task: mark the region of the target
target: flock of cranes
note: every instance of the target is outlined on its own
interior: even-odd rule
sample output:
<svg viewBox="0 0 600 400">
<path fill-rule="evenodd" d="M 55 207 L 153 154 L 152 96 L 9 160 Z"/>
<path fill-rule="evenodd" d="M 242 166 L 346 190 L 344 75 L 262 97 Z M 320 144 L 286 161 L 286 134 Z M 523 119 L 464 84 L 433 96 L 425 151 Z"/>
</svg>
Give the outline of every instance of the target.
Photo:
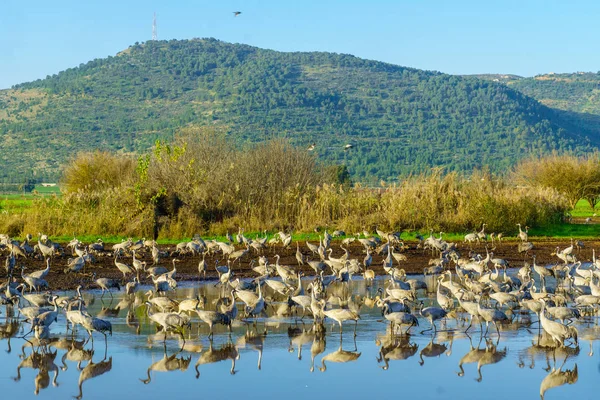
<svg viewBox="0 0 600 400">
<path fill-rule="evenodd" d="M 93 343 L 94 332 L 104 335 L 106 357 L 107 337 L 113 329 L 109 318 L 90 314 L 80 286 L 72 296 L 51 294 L 47 278 L 54 265 L 64 262 L 64 251 L 72 253 L 61 272 L 79 277 L 82 283 L 93 280 L 102 300 L 119 290 L 136 307 L 145 307 L 145 317 L 161 331 L 163 343 L 174 334 L 184 346 L 191 335 L 192 322 L 208 326 L 211 347 L 198 361 L 196 367 L 213 359 L 230 359 L 234 373 L 237 350 L 224 348 L 213 351 L 212 341 L 215 326 L 224 326 L 230 336 L 234 325 L 242 323 L 254 327 L 254 338 L 266 336 L 268 332 L 266 320 L 274 316 L 292 318 L 296 321 L 313 320 L 313 328 L 301 332 L 314 340 L 324 337 L 326 320 L 337 323 L 341 342 L 345 324 L 352 323 L 354 337 L 365 308 L 378 308 L 383 320 L 389 322 L 390 341 L 380 349 L 380 359 L 387 369 L 396 349 L 404 356 L 412 351 L 409 336 L 432 331 L 431 347 L 420 358 L 438 352 L 433 339 L 447 330 L 452 321 L 457 321 L 451 331 L 468 332 L 476 321 L 487 347 L 479 361 L 485 363 L 485 357 L 503 357 L 497 346 L 503 325 L 535 316 L 538 327 L 537 338 L 547 337 L 546 346 L 553 348 L 578 348 L 580 334 L 574 322 L 578 320 L 597 321 L 600 298 L 600 263 L 593 257 L 590 263 L 583 263 L 573 255 L 577 243 L 554 253 L 560 261 L 550 268 L 536 264 L 535 255 L 511 271 L 508 261 L 497 257 L 485 247 L 485 255 L 472 252 L 472 244 L 491 239 L 502 240 L 502 234 L 487 235 L 483 224 L 481 231 L 466 235 L 462 248 L 433 235 L 420 239 L 418 246 L 436 255 L 421 278 L 409 277 L 401 267 L 407 256 L 399 234 L 380 231 L 375 235 L 333 241 L 344 232 L 324 233 L 317 244 L 293 242 L 291 234 L 280 232 L 270 241 L 277 241 L 285 248 L 295 248 L 297 266 L 281 265 L 279 255 L 270 258 L 263 254 L 269 243 L 268 237 L 250 239 L 240 230 L 236 236 L 228 235 L 228 241 L 205 240 L 197 236 L 190 241 L 181 243 L 170 253 L 160 249 L 154 241 L 124 241 L 109 248 L 101 241 L 86 245 L 75 239 L 62 248 L 43 234 L 32 248 L 30 235 L 21 244 L 2 234 L 0 240 L 7 255 L 5 265 L 7 280 L 0 288 L 0 302 L 28 321 L 30 327 L 22 336 L 40 344 L 53 342 L 52 324 L 63 317 L 72 331 L 82 328 Z M 220 294 L 213 303 L 200 296 L 177 300 L 171 296 L 178 284 L 177 263 L 186 257 L 198 260 L 198 278 L 206 279 L 206 272 L 215 269 Z M 97 277 L 102 273 L 96 269 L 91 276 L 84 271 L 100 257 L 112 257 L 115 269 L 123 278 Z M 361 354 L 342 350 L 341 343 L 338 350 L 322 360 L 321 371 L 326 369 L 326 362 L 345 362 L 357 359 Z M 368 287 L 376 283 L 380 288 L 361 297 L 351 292 L 350 284 L 356 275 L 362 275 Z M 250 258 L 255 279 L 236 279 L 235 266 L 243 258 Z M 19 259 L 37 257 L 45 267 L 29 273 L 19 266 Z M 387 275 L 377 278 L 372 268 L 374 253 L 383 254 L 382 266 Z M 519 225 L 518 246 L 528 242 L 528 226 L 523 231 Z M 352 240 L 361 243 L 357 254 L 350 254 Z M 164 365 L 183 362 L 177 358 L 169 360 L 165 353 Z M 427 320 L 430 328 L 420 331 L 415 330 Z M 315 274 L 301 279 L 308 267 Z M 263 331 L 258 333 L 259 318 L 264 321 Z M 333 257 L 334 248 L 342 251 L 341 257 Z M 214 258 L 214 266 L 207 261 L 207 256 Z M 159 265 L 166 262 L 172 265 L 170 269 Z M 491 339 L 495 334 L 498 338 L 495 346 Z M 404 343 L 402 350 L 396 348 L 398 343 Z M 148 370 L 148 384 L 153 367 Z"/>
</svg>

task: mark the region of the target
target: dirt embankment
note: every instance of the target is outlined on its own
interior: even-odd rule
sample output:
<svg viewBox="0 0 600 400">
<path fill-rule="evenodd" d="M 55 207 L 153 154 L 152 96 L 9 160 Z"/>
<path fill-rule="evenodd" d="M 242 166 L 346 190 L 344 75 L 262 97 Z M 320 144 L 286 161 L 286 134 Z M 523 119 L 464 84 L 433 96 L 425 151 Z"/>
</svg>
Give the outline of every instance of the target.
<svg viewBox="0 0 600 400">
<path fill-rule="evenodd" d="M 114 258 L 108 253 L 96 256 L 93 264 L 87 265 L 85 273 L 63 273 L 68 261 L 73 255 L 65 251 L 64 255 L 54 257 L 51 263 L 51 269 L 47 279 L 51 290 L 70 290 L 81 284 L 85 289 L 97 287 L 91 274 L 95 272 L 97 276 L 120 279 L 123 275 L 114 264 Z M 531 263 L 531 254 L 535 254 L 539 265 L 554 264 L 561 262 L 553 253 L 558 245 L 561 250 L 570 245 L 569 241 L 539 240 L 533 242 L 535 247 L 529 256 L 517 253 L 517 241 L 497 243 L 493 251 L 495 257 L 506 259 L 512 267 L 521 267 L 525 260 Z M 423 269 L 428 266 L 430 259 L 435 258 L 430 251 L 418 248 L 416 242 L 404 242 L 409 248 L 403 251 L 407 259 L 399 265 L 408 273 L 423 273 Z M 176 280 L 201 280 L 197 267 L 202 256 L 195 255 L 178 255 Z M 293 242 L 291 247 L 286 249 L 278 245 L 263 252 L 273 264 L 277 253 L 281 256 L 280 264 L 297 268 L 296 247 Z M 256 273 L 251 270 L 250 261 L 259 257 L 252 251 L 233 266 L 234 274 L 239 277 L 256 277 Z M 25 258 L 19 257 L 14 275 L 20 280 L 20 266 L 26 266 L 25 273 L 46 268 L 42 258 Z M 592 249 L 599 245 L 600 241 L 585 241 L 582 249 L 575 248 L 573 252 L 580 261 L 588 261 L 592 259 Z M 206 256 L 207 271 L 206 280 L 216 280 L 218 275 L 214 268 L 216 259 L 220 260 L 219 265 L 225 264 L 224 257 L 220 254 Z M 470 249 L 485 256 L 485 243 L 471 245 L 459 243 L 458 248 L 461 256 L 467 257 Z M 362 245 L 355 241 L 348 248 L 352 258 L 363 259 L 365 255 Z M 378 275 L 384 274 L 382 262 L 386 254 L 378 255 L 373 253 L 373 263 L 371 267 Z M 136 257 L 147 262 L 149 267 L 153 262 L 149 250 L 136 253 Z M 339 257 L 344 254 L 339 242 L 334 241 L 331 246 L 333 250 L 332 257 Z M 310 252 L 302 240 L 299 247 L 304 255 L 312 259 L 317 259 Z M 172 269 L 171 257 L 166 257 L 158 264 Z M 0 268 L 0 283 L 8 279 L 6 269 Z M 315 272 L 306 265 L 298 269 L 310 276 Z M 118 260 L 131 266 L 132 261 L 131 256 L 125 256 Z M 160 250 L 171 253 L 175 246 L 161 246 Z M 152 283 L 149 278 L 142 276 L 142 283 Z M 105 248 L 110 249 L 112 245 L 106 244 Z M 487 243 L 491 251 L 491 243 Z M 61 244 L 64 249 L 66 244 Z"/>
</svg>

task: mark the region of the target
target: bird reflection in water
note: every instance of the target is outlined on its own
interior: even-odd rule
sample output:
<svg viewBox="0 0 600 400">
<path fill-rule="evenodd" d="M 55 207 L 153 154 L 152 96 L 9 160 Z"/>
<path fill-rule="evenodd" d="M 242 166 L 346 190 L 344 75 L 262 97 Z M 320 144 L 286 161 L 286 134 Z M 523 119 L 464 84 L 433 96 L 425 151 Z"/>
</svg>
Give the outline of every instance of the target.
<svg viewBox="0 0 600 400">
<path fill-rule="evenodd" d="M 264 335 L 253 330 L 247 330 L 245 336 L 240 337 L 236 343 L 237 350 L 242 349 L 248 346 L 258 352 L 258 357 L 257 366 L 258 370 L 261 370 L 262 364 L 262 359 L 265 336 Z"/>
<path fill-rule="evenodd" d="M 460 360 L 458 365 L 460 370 L 457 374 L 459 377 L 463 377 L 465 373 L 463 366 L 465 364 L 478 363 L 485 354 L 487 350 L 485 346 L 481 349 L 481 339 L 478 344 L 477 348 L 473 347 L 472 338 L 467 335 L 469 339 L 470 345 L 470 349 Z"/>
<path fill-rule="evenodd" d="M 315 323 L 313 326 L 314 335 L 313 342 L 311 346 L 311 357 L 310 372 L 314 372 L 314 365 L 316 356 L 324 352 L 326 347 L 325 334 L 325 326 L 321 323 Z"/>
<path fill-rule="evenodd" d="M 153 363 L 148 367 L 147 372 L 147 378 L 139 380 L 145 384 L 149 384 L 151 381 L 151 371 L 162 372 L 169 372 L 179 370 L 183 372 L 187 370 L 191 361 L 191 356 L 185 357 L 177 357 L 178 354 L 180 354 L 181 350 L 176 352 L 171 355 L 167 355 L 166 346 L 165 344 L 163 351 L 163 358 Z"/>
<path fill-rule="evenodd" d="M 556 356 L 561 357 L 577 356 L 580 351 L 580 347 L 575 347 L 557 346 L 556 342 L 552 339 L 553 338 L 544 331 L 538 338 L 538 341 L 533 341 L 532 346 L 525 349 L 519 354 L 519 360 L 516 364 L 522 369 L 525 365 L 524 356 L 529 358 L 529 363 L 528 367 L 531 369 L 535 368 L 536 359 L 545 359 L 547 365 L 543 369 L 547 372 L 551 370 L 550 359 L 555 359 Z"/>
<path fill-rule="evenodd" d="M 127 313 L 125 321 L 127 326 L 135 331 L 136 334 L 139 335 L 141 331 L 141 329 L 139 321 L 133 310 L 129 309 Z"/>
<path fill-rule="evenodd" d="M 20 362 L 17 368 L 17 376 L 12 379 L 16 382 L 21 381 L 21 368 L 30 368 L 38 370 L 38 373 L 35 378 L 35 395 L 39 394 L 39 391 L 48 387 L 50 382 L 50 372 L 54 372 L 54 376 L 52 380 L 53 386 L 58 386 L 57 377 L 58 379 L 59 369 L 58 367 L 54 362 L 58 351 L 53 352 L 49 351 L 46 346 L 45 346 L 33 351 Z"/>
<path fill-rule="evenodd" d="M 556 365 L 556 360 L 550 372 L 542 381 L 540 387 L 540 394 L 541 400 L 544 400 L 544 397 L 547 390 L 560 386 L 567 384 L 573 384 L 577 382 L 578 378 L 578 368 L 576 363 L 572 370 L 562 370 L 568 358 L 567 355 L 561 365 L 557 370 Z"/>
<path fill-rule="evenodd" d="M 593 341 L 598 339 L 600 336 L 600 326 L 596 325 L 595 326 L 591 326 L 587 328 L 582 331 L 580 336 L 581 340 L 588 340 L 589 342 L 589 349 L 588 356 L 592 357 L 594 354 L 593 345 Z"/>
<path fill-rule="evenodd" d="M 305 325 L 302 323 L 302 328 L 296 327 L 298 326 L 288 328 L 288 334 L 290 341 L 288 350 L 290 353 L 294 352 L 294 346 L 297 346 L 298 350 L 297 354 L 298 360 L 302 360 L 302 350 L 303 346 L 314 341 L 315 334 L 314 333 L 314 328 L 312 325 L 310 329 L 306 329 Z"/>
<path fill-rule="evenodd" d="M 384 362 L 384 365 L 380 367 L 384 370 L 389 370 L 389 360 L 405 360 L 413 356 L 417 353 L 419 347 L 418 344 L 410 342 L 410 335 L 401 335 L 391 336 L 386 334 L 381 340 L 376 341 L 377 346 L 381 345 L 379 352 L 379 356 L 377 359 L 378 363 Z"/>
<path fill-rule="evenodd" d="M 506 347 L 500 351 L 497 348 L 497 346 L 490 342 L 488 342 L 485 352 L 479 360 L 477 365 L 478 377 L 476 379 L 477 383 L 482 381 L 482 374 L 481 370 L 483 366 L 497 363 L 506 357 L 507 353 Z"/>
<path fill-rule="evenodd" d="M 357 351 L 356 340 L 354 337 L 354 351 L 347 351 L 342 349 L 343 343 L 340 338 L 340 344 L 338 349 L 322 357 L 321 362 L 321 367 L 318 369 L 322 372 L 325 372 L 327 368 L 326 366 L 326 362 L 343 363 L 356 361 L 361 355 L 361 353 Z"/>
<path fill-rule="evenodd" d="M 83 342 L 72 341 L 70 346 L 68 350 L 63 355 L 61 360 L 62 364 L 61 371 L 67 371 L 68 367 L 66 363 L 67 360 L 73 362 L 77 362 L 77 368 L 80 372 L 82 370 L 81 363 L 84 361 L 92 362 L 91 361 L 94 354 L 94 349 L 83 349 Z"/>
<path fill-rule="evenodd" d="M 445 344 L 434 343 L 434 338 L 433 336 L 427 346 L 422 349 L 419 354 L 419 359 L 420 357 L 419 363 L 422 367 L 424 365 L 424 361 L 423 357 L 438 357 L 443 354 L 449 349 Z"/>
<path fill-rule="evenodd" d="M 107 360 L 105 359 L 98 363 L 94 363 L 90 360 L 87 366 L 81 370 L 78 382 L 78 387 L 79 391 L 78 395 L 73 397 L 79 400 L 83 397 L 83 384 L 85 381 L 101 375 L 111 370 L 112 366 L 112 356 Z"/>
<path fill-rule="evenodd" d="M 230 342 L 223 344 L 220 348 L 215 350 L 213 346 L 213 342 L 214 341 L 210 340 L 210 344 L 208 350 L 204 351 L 200 356 L 198 360 L 195 365 L 196 375 L 197 380 L 200 375 L 199 366 L 202 365 L 215 363 L 230 359 L 232 363 L 230 371 L 231 375 L 235 374 L 235 363 L 239 358 L 239 353 L 235 345 Z"/>
<path fill-rule="evenodd" d="M 0 340 L 7 339 L 7 348 L 6 352 L 9 353 L 12 351 L 11 346 L 11 338 L 15 336 L 19 331 L 21 324 L 18 319 L 11 318 L 6 320 L 4 324 L 0 324 Z M 7 310 L 9 309 L 7 306 Z"/>
</svg>

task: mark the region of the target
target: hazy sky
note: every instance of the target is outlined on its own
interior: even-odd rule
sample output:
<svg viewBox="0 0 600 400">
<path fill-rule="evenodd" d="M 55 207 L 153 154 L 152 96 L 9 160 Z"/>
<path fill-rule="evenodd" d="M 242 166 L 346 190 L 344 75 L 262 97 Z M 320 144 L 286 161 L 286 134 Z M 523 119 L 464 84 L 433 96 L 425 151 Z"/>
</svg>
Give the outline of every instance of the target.
<svg viewBox="0 0 600 400">
<path fill-rule="evenodd" d="M 208 37 L 283 51 L 326 51 L 351 54 L 361 57 L 407 66 L 456 74 L 489 73 L 510 73 L 527 76 L 549 72 L 600 71 L 600 0 L 545 1 L 539 0 L 502 1 L 484 0 L 364 0 L 301 0 L 174 0 L 170 1 L 142 0 L 0 0 L 0 88 L 43 77 L 94 59 L 113 55 L 134 43 L 151 39 L 153 11 L 157 13 L 159 39 L 187 39 L 197 37 Z M 241 15 L 234 17 L 232 11 L 242 11 Z"/>
</svg>

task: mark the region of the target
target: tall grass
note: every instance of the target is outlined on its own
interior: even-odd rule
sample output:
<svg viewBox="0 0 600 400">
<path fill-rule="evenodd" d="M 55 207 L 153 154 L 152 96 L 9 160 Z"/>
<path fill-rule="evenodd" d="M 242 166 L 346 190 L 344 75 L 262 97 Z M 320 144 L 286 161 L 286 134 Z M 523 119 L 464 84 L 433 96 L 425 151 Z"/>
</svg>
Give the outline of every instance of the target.
<svg viewBox="0 0 600 400">
<path fill-rule="evenodd" d="M 548 189 L 522 189 L 506 183 L 505 181 L 476 173 L 469 178 L 463 178 L 456 174 L 444 175 L 438 171 L 428 175 L 411 176 L 400 184 L 376 190 L 368 189 L 357 186 L 350 190 L 346 190 L 333 186 L 324 186 L 319 189 L 313 202 L 305 201 L 305 206 L 299 218 L 298 225 L 305 230 L 313 226 L 336 226 L 351 232 L 360 231 L 364 228 L 373 229 L 376 225 L 383 229 L 406 230 L 416 230 L 431 229 L 452 232 L 463 232 L 481 228 L 482 223 L 486 223 L 490 231 L 512 231 L 517 223 L 526 223 L 532 226 L 559 222 L 567 207 L 565 199 L 555 191 Z"/>
<path fill-rule="evenodd" d="M 0 231 L 14 236 L 42 232 L 56 236 L 75 235 L 111 235 L 174 238 L 189 237 L 196 233 L 221 235 L 242 226 L 246 231 L 278 230 L 282 229 L 308 233 L 317 227 L 335 227 L 350 233 L 378 227 L 385 230 L 430 230 L 453 232 L 464 232 L 479 229 L 485 221 L 489 231 L 513 231 L 517 223 L 538 226 L 558 223 L 568 208 L 568 201 L 555 190 L 546 188 L 518 187 L 509 181 L 479 171 L 466 178 L 455 173 L 445 174 L 438 170 L 428 174 L 410 176 L 398 184 L 374 189 L 358 185 L 350 186 L 328 181 L 316 160 L 304 150 L 296 149 L 281 140 L 242 149 L 233 148 L 222 132 L 195 132 L 180 138 L 170 146 L 160 142 L 151 154 L 141 158 L 137 170 L 106 164 L 112 159 L 116 165 L 125 165 L 118 157 L 108 158 L 83 157 L 85 170 L 101 177 L 94 185 L 78 182 L 67 173 L 78 169 L 68 168 L 65 180 L 71 182 L 64 195 L 37 199 L 28 213 L 7 213 L 0 215 Z M 129 171 L 129 178 L 123 178 L 123 170 Z"/>
</svg>

